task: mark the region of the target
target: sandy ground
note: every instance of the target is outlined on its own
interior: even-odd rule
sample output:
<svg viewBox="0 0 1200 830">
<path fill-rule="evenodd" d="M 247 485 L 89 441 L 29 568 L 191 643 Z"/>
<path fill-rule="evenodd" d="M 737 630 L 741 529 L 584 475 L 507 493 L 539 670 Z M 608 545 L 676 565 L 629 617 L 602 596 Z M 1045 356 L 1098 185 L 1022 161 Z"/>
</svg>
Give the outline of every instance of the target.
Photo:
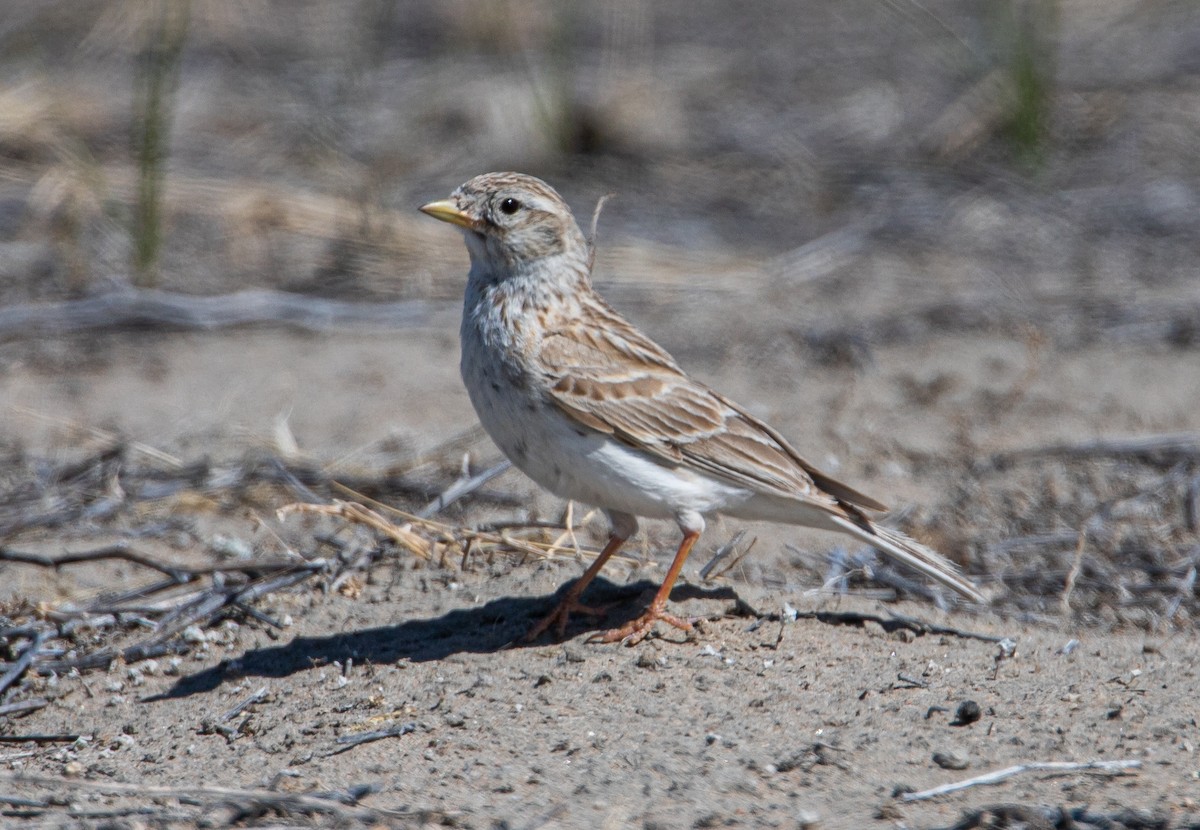
<svg viewBox="0 0 1200 830">
<path fill-rule="evenodd" d="M 606 621 L 578 620 L 566 642 L 510 647 L 580 567 L 569 562 L 537 564 L 506 556 L 438 569 L 399 556 L 386 559 L 355 591 L 272 595 L 261 610 L 290 624 L 280 632 L 246 616 L 215 625 L 183 656 L 30 682 L 52 705 L 9 725 L 12 733 L 79 733 L 87 740 L 64 747 L 13 746 L 9 773 L 61 776 L 72 809 L 85 812 L 130 802 L 89 788 L 112 782 L 186 789 L 207 786 L 317 793 L 370 785 L 361 805 L 412 815 L 376 818 L 402 827 L 429 821 L 476 827 L 875 826 L 949 827 L 968 810 L 1003 803 L 1086 809 L 1109 817 L 1133 807 L 1180 827 L 1197 817 L 1196 642 L 1185 627 L 1150 631 L 1057 621 L 1024 624 L 1002 586 L 990 584 L 999 611 L 957 610 L 819 594 L 820 575 L 797 567 L 784 542 L 821 553 L 837 540 L 762 525 L 755 551 L 725 578 L 703 584 L 695 572 L 738 527 L 723 521 L 710 531 L 674 596 L 677 609 L 708 620 L 692 640 L 667 635 L 633 649 L 585 643 L 587 633 L 635 615 L 669 556 L 674 528 L 651 522 L 648 547 L 607 573 L 613 603 Z M 85 365 L 32 368 L 66 344 L 21 345 L 28 368 L 6 374 L 0 394 L 13 409 L 10 429 L 33 455 L 50 456 L 76 433 L 62 424 L 89 424 L 180 455 L 271 445 L 282 412 L 303 451 L 330 462 L 384 437 L 418 449 L 474 423 L 457 375 L 452 307 L 430 326 L 393 334 L 309 336 L 265 331 L 231 335 L 113 336 L 92 340 Z M 1000 337 L 946 337 L 879 355 L 873 367 L 856 373 L 805 366 L 792 349 L 765 356 L 753 372 L 726 368 L 722 350 L 736 348 L 736 323 L 693 369 L 777 421 L 804 447 L 826 446 L 846 477 L 899 503 L 937 503 L 957 472 L 953 465 L 906 466 L 899 460 L 914 454 L 951 453 L 960 410 L 977 411 L 974 442 L 995 452 L 1059 438 L 1185 428 L 1200 401 L 1178 383 L 1179 354 L 1156 350 L 1076 352 L 1045 361 L 1015 415 L 992 419 L 979 409 L 988 389 L 1020 375 L 1023 348 Z M 271 517 L 269 504 L 233 510 L 168 502 L 144 506 L 113 524 L 24 533 L 18 546 L 58 553 L 173 515 L 201 539 L 221 533 L 244 539 L 260 552 L 312 548 L 311 527 Z M 61 569 L 7 566 L 10 602 L 69 600 L 149 576 L 124 563 Z M 1027 772 L 997 784 L 911 804 L 896 796 L 1025 762 L 1140 761 L 1128 774 Z M 956 378 L 950 403 L 933 412 L 896 409 L 902 378 L 941 372 Z M 554 517 L 562 506 L 513 472 L 491 487 L 526 499 L 536 515 Z M 1017 643 L 1006 660 L 996 642 L 888 624 L 894 614 Z M 335 753 L 338 738 L 406 722 L 415 731 Z M 136 544 L 177 562 L 204 555 L 195 545 L 150 538 Z M 713 335 L 682 322 L 674 335 L 683 353 L 703 354 Z M 452 507 L 455 523 L 484 515 L 529 516 L 528 507 Z M 1100 363 L 1126 386 L 1120 397 L 1090 381 Z M 977 701 L 983 716 L 970 725 L 951 725 L 959 703 Z M 197 815 L 177 795 L 158 800 L 164 815 Z M 261 688 L 266 693 L 225 725 L 219 716 Z M 966 769 L 943 769 L 936 753 L 959 755 Z M 475 452 L 485 461 L 496 452 L 483 440 Z M 802 390 L 771 381 L 804 377 Z M 217 812 L 222 822 L 242 814 L 231 806 Z M 47 792 L 9 781 L 15 793 Z M 836 428 L 826 413 L 840 400 Z M 593 521 L 583 541 L 601 539 Z M 98 631 L 84 649 L 109 641 Z"/>
<path fill-rule="evenodd" d="M 1172 830 L 1200 827 L 1197 684 L 1200 545 L 1200 173 L 1199 14 L 1193 1 L 753 3 L 518 0 L 192 3 L 177 73 L 175 95 L 164 98 L 163 168 L 151 176 L 132 149 L 165 31 L 147 3 L 9 0 L 0 32 L 0 642 L 7 671 L 28 651 L 35 627 L 53 632 L 33 668 L 0 690 L 0 706 L 45 703 L 0 717 L 0 810 L 5 826 L 117 828 L 280 826 L 534 828 L 1096 828 Z M 438 513 L 454 555 L 427 561 L 385 535 L 333 519 L 275 514 L 294 500 L 345 497 L 330 482 L 348 482 L 387 505 L 414 512 L 459 478 L 500 460 L 477 424 L 457 375 L 458 305 L 467 259 L 455 232 L 414 211 L 473 175 L 519 168 L 552 181 L 585 221 L 603 193 L 596 286 L 698 376 L 773 424 L 816 464 L 894 507 L 893 521 L 957 560 L 990 597 L 986 607 L 955 606 L 840 539 L 774 526 L 712 521 L 672 597 L 676 610 L 704 620 L 690 640 L 667 632 L 632 649 L 586 639 L 639 613 L 677 542 L 675 527 L 653 521 L 595 586 L 608 616 L 575 621 L 563 642 L 517 643 L 587 561 L 570 548 L 550 559 L 494 544 L 453 548 L 481 523 L 562 523 L 567 506 L 511 471 Z M 158 582 L 164 574 L 122 559 L 49 567 L 12 562 L 12 552 L 57 556 L 122 542 L 157 563 L 204 567 L 298 555 L 343 565 L 185 628 L 174 654 L 51 673 L 47 666 L 142 642 L 169 612 L 147 600 L 118 619 L 71 622 L 63 609 Z M 283 291 L 314 309 L 410 302 L 405 322 L 195 327 L 69 316 L 78 303 L 130 286 L 134 245 L 157 237 L 163 249 L 150 275 L 174 295 L 226 296 L 245 289 Z M 1027 768 L 993 784 L 912 801 L 906 795 L 1021 764 L 1098 762 L 1092 770 Z M 581 504 L 571 511 L 581 549 L 603 542 L 603 524 Z M 162 184 L 160 222 L 134 220 L 139 186 Z M 744 556 L 704 581 L 698 571 L 732 540 Z M 979 719 L 953 723 L 965 701 L 977 703 Z"/>
</svg>

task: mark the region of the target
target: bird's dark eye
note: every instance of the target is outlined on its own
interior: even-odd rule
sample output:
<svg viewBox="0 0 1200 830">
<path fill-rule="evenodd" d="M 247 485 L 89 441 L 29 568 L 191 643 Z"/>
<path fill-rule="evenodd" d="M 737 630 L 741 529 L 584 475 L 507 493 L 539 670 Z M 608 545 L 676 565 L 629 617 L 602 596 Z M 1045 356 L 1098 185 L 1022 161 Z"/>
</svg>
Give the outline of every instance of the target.
<svg viewBox="0 0 1200 830">
<path fill-rule="evenodd" d="M 507 215 L 514 215 L 521 207 L 521 202 L 514 198 L 510 197 L 503 200 L 500 204 L 500 208 L 501 212 Z"/>
</svg>

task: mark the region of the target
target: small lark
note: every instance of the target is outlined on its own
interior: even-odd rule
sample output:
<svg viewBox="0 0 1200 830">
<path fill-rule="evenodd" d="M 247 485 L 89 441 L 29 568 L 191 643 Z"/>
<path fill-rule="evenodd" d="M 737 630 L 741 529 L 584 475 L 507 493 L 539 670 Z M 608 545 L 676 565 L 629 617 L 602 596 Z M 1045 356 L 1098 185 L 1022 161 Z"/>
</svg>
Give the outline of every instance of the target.
<svg viewBox="0 0 1200 830">
<path fill-rule="evenodd" d="M 942 556 L 899 533 L 875 524 L 864 512 L 884 510 L 883 504 L 831 478 L 803 459 L 779 433 L 724 396 L 688 376 L 669 354 L 611 308 L 594 290 L 590 281 L 591 249 L 567 205 L 555 190 L 537 178 L 517 173 L 489 173 L 465 182 L 447 199 L 423 205 L 422 212 L 462 228 L 471 260 L 461 326 L 461 374 L 480 420 L 495 442 L 517 467 L 555 495 L 602 507 L 611 522 L 611 535 L 600 555 L 569 589 L 556 609 L 526 634 L 532 640 L 554 625 L 561 637 L 571 612 L 599 613 L 580 602 L 581 594 L 609 558 L 638 530 L 637 516 L 675 520 L 684 536 L 663 583 L 644 614 L 627 624 L 595 638 L 603 642 L 639 643 L 659 620 L 686 631 L 692 623 L 665 611 L 670 591 L 710 512 L 830 530 L 852 535 L 972 600 L 982 603 L 983 595 Z"/>
</svg>

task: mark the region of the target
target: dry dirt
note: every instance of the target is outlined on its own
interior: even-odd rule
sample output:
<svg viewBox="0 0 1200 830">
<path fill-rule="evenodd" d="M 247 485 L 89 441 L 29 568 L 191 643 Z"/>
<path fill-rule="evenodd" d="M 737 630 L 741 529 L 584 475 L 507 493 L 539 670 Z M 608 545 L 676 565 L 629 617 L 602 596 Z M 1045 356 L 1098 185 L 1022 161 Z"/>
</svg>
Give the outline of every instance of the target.
<svg viewBox="0 0 1200 830">
<path fill-rule="evenodd" d="M 137 169 L 128 144 L 152 17 L 138 3 L 9 1 L 0 34 L 0 579 L 5 666 L 29 650 L 35 628 L 51 633 L 31 670 L 1 684 L 0 706 L 44 699 L 29 712 L 0 714 L 0 810 L 6 826 L 117 828 L 276 826 L 536 828 L 1094 828 L 1174 830 L 1200 827 L 1199 569 L 1200 565 L 1200 168 L 1196 165 L 1200 15 L 1191 1 L 1061 0 L 1023 42 L 1016 16 L 1043 5 L 970 0 L 753 4 L 605 2 L 380 2 L 193 3 L 165 166 L 160 287 L 175 294 L 227 295 L 242 289 L 286 290 L 315 311 L 409 303 L 395 321 L 197 327 L 70 316 L 76 303 L 128 284 Z M 955 558 L 989 595 L 988 607 L 957 606 L 835 537 L 714 520 L 674 590 L 673 607 L 703 620 L 693 639 L 667 632 L 634 648 L 587 643 L 588 634 L 636 615 L 677 543 L 675 528 L 654 521 L 594 587 L 608 617 L 576 620 L 564 642 L 518 643 L 587 556 L 530 554 L 520 543 L 455 547 L 482 523 L 561 524 L 567 507 L 511 470 L 438 513 L 443 558 L 427 561 L 385 535 L 332 518 L 275 515 L 283 504 L 347 497 L 339 481 L 400 510 L 417 511 L 460 477 L 500 460 L 476 423 L 457 373 L 457 319 L 467 256 L 454 232 L 412 210 L 485 169 L 521 169 L 550 179 L 585 220 L 599 195 L 615 190 L 600 223 L 597 287 L 695 374 L 779 428 L 815 463 L 894 507 L 894 521 Z M 163 573 L 120 559 L 48 567 L 12 562 L 14 552 L 56 556 L 122 542 L 159 564 L 229 567 L 292 555 L 330 565 L 302 584 L 219 610 L 172 638 L 176 653 L 69 670 L 70 662 L 143 641 L 169 616 L 158 595 L 130 598 L 120 619 L 71 620 L 69 608 L 162 581 Z M 1046 132 L 1022 152 L 1013 142 L 1012 80 L 1023 43 L 1047 52 Z M 1093 770 L 1024 769 L 996 783 L 915 801 L 908 794 L 1019 764 L 1100 762 Z M 603 523 L 578 504 L 571 513 L 582 549 L 603 541 Z M 705 581 L 698 572 L 731 539 L 741 551 L 751 551 Z M 953 723 L 964 701 L 979 705 L 977 721 Z M 559 530 L 526 526 L 517 537 L 554 539 Z"/>
<path fill-rule="evenodd" d="M 820 553 L 837 540 L 756 526 L 757 548 L 725 578 L 702 584 L 695 572 L 737 528 L 727 521 L 712 529 L 673 597 L 684 613 L 710 618 L 692 641 L 669 636 L 632 648 L 586 644 L 587 619 L 564 642 L 510 647 L 580 565 L 524 562 L 509 554 L 436 568 L 392 552 L 353 591 L 306 590 L 264 598 L 259 610 L 290 623 L 280 632 L 243 614 L 216 624 L 183 656 L 29 681 L 26 693 L 49 696 L 52 705 L 8 725 L 10 734 L 73 733 L 85 738 L 68 746 L 15 745 L 5 754 L 10 772 L 65 780 L 6 786 L 18 795 L 62 794 L 77 813 L 139 803 L 182 818 L 209 812 L 173 797 L 111 796 L 100 784 L 318 792 L 377 787 L 361 804 L 413 816 L 374 818 L 398 826 L 442 821 L 468 827 L 793 826 L 815 817 L 822 827 L 949 827 L 968 810 L 1000 803 L 1081 808 L 1109 817 L 1134 807 L 1181 827 L 1197 820 L 1196 642 L 1187 623 L 1163 619 L 1157 631 L 1054 618 L 1035 625 L 1001 584 L 990 583 L 999 610 L 955 610 L 820 594 L 820 573 L 797 567 L 784 542 Z M 266 331 L 224 335 L 116 335 L 93 339 L 79 365 L 36 368 L 54 352 L 77 355 L 80 342 L 8 346 L 41 357 L 5 374 L 0 394 L 11 408 L 8 433 L 31 456 L 61 460 L 96 441 L 63 425 L 91 425 L 170 452 L 238 455 L 248 445 L 271 446 L 281 412 L 304 452 L 332 462 L 381 437 L 420 447 L 474 422 L 457 377 L 451 308 L 428 328 L 366 336 L 299 336 Z M 728 366 L 720 352 L 736 349 L 741 324 L 699 328 L 681 311 L 671 336 L 682 352 L 716 352 L 688 362 L 693 370 L 771 417 L 805 448 L 835 448 L 843 475 L 899 503 L 941 504 L 958 471 L 928 463 L 916 474 L 899 461 L 908 453 L 956 455 L 957 418 L 971 418 L 976 441 L 994 452 L 1067 437 L 1184 429 L 1200 404 L 1196 388 L 1180 388 L 1180 355 L 1156 349 L 1079 351 L 1040 363 L 1016 412 L 998 420 L 982 404 L 989 389 L 1021 374 L 1023 345 L 992 336 L 943 337 L 877 354 L 874 367 L 856 372 L 805 365 L 789 347 L 762 354 L 753 371 Z M 11 546 L 54 553 L 119 538 L 172 561 L 203 559 L 217 534 L 240 538 L 260 553 L 314 550 L 311 524 L 271 516 L 283 494 L 240 505 L 218 495 L 144 503 L 111 521 L 21 533 Z M 63 602 L 154 576 L 124 563 L 45 569 L 10 565 L 4 570 L 11 604 Z M 637 612 L 672 545 L 674 529 L 651 522 L 650 543 L 631 563 L 610 567 L 611 626 Z M 920 790 L 1023 762 L 1141 761 L 1129 774 L 1025 772 L 1000 784 L 910 804 L 896 800 L 901 788 Z M 928 408 L 896 406 L 908 378 L 940 373 L 954 379 L 953 403 Z M 512 471 L 489 487 L 534 505 L 535 515 L 554 517 L 561 507 Z M 996 642 L 913 630 L 886 622 L 896 613 L 1017 643 L 1007 660 Z M 415 731 L 332 754 L 342 737 L 411 721 Z M 451 509 L 455 524 L 530 511 L 494 504 Z M 952 726 L 956 706 L 969 699 L 983 708 L 977 723 Z M 226 724 L 220 715 L 262 687 L 266 694 Z M 939 768 L 935 753 L 957 753 L 970 763 L 963 771 Z M 78 639 L 79 650 L 96 649 L 111 638 L 101 631 Z M 217 809 L 214 822 L 245 820 L 243 806 Z M 1102 365 L 1110 380 L 1099 393 L 1088 380 Z M 173 523 L 172 531 L 138 537 L 157 522 Z M 583 542 L 599 539 L 593 522 Z"/>
</svg>

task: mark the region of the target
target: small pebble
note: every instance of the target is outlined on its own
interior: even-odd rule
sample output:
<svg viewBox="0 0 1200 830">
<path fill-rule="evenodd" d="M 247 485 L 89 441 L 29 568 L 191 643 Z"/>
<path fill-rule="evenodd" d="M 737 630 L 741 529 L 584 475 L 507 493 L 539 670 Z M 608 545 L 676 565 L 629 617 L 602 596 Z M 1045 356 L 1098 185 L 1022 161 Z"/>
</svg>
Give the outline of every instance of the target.
<svg viewBox="0 0 1200 830">
<path fill-rule="evenodd" d="M 667 664 L 666 658 L 662 656 L 656 657 L 647 650 L 640 651 L 636 661 L 636 666 L 640 668 L 646 668 L 651 669 L 664 668 Z"/>
<path fill-rule="evenodd" d="M 197 625 L 190 625 L 183 630 L 182 637 L 186 643 L 205 643 L 208 639 L 206 632 Z"/>
<path fill-rule="evenodd" d="M 577 649 L 568 646 L 563 648 L 563 657 L 566 662 L 571 663 L 580 663 L 585 662 L 586 658 L 584 654 Z"/>
<path fill-rule="evenodd" d="M 817 830 L 820 826 L 820 820 L 819 815 L 816 811 L 810 810 L 800 810 L 796 815 L 797 827 L 801 830 Z"/>
<path fill-rule="evenodd" d="M 963 770 L 969 767 L 970 763 L 969 758 L 964 754 L 952 750 L 933 752 L 932 759 L 936 765 L 944 769 L 955 770 Z"/>
</svg>

